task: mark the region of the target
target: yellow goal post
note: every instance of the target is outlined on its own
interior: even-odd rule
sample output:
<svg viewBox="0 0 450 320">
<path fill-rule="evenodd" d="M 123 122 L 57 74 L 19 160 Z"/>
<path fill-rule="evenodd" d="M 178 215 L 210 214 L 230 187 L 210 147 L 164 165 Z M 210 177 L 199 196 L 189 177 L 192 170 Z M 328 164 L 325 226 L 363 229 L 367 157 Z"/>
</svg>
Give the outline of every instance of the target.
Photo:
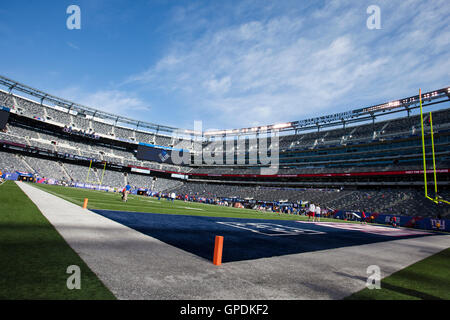
<svg viewBox="0 0 450 320">
<path fill-rule="evenodd" d="M 104 161 L 104 165 L 102 171 L 101 179 L 99 181 L 97 177 L 97 180 L 90 180 L 90 174 L 92 166 L 92 160 L 90 160 L 90 163 L 86 180 L 86 183 L 97 184 L 102 185 L 102 180 L 103 182 L 104 175 L 106 168 L 106 161 Z"/>
<path fill-rule="evenodd" d="M 423 165 L 424 179 L 425 197 L 430 200 L 436 203 L 443 203 L 450 204 L 450 202 L 444 199 L 438 195 L 436 167 L 434 140 L 433 128 L 432 119 L 432 112 L 429 112 L 430 130 L 431 144 L 433 167 L 434 189 L 434 197 L 428 196 L 428 192 L 427 173 L 426 162 L 425 137 L 423 115 L 422 104 L 422 100 L 421 89 L 419 89 L 419 96 L 420 110 L 421 122 L 422 144 Z"/>
</svg>

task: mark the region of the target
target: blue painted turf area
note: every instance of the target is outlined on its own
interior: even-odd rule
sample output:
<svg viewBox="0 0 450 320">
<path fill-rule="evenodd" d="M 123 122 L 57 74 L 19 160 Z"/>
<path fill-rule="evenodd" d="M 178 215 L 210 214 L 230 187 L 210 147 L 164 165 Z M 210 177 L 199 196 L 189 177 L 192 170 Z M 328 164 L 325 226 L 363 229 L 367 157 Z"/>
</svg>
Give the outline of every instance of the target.
<svg viewBox="0 0 450 320">
<path fill-rule="evenodd" d="M 213 257 L 215 235 L 224 236 L 223 263 L 229 262 L 262 258 L 337 248 L 422 236 L 429 236 L 430 234 L 421 234 L 394 237 L 390 236 L 336 228 L 318 224 L 300 223 L 295 221 L 228 218 L 180 215 L 100 210 L 91 210 L 101 215 L 171 245 L 194 254 L 211 261 Z M 369 228 L 376 228 L 374 225 Z"/>
</svg>

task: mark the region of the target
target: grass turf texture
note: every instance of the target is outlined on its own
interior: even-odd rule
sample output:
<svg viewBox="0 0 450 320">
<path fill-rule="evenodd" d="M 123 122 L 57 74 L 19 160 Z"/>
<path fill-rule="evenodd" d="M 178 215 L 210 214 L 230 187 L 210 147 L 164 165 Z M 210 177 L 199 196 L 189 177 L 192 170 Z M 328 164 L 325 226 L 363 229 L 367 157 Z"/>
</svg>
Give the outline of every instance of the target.
<svg viewBox="0 0 450 320">
<path fill-rule="evenodd" d="M 52 194 L 60 197 L 75 204 L 82 206 L 85 198 L 88 198 L 88 209 L 96 209 L 139 212 L 188 215 L 197 216 L 224 217 L 234 218 L 257 219 L 294 220 L 306 221 L 309 219 L 305 216 L 285 214 L 280 214 L 272 212 L 260 212 L 255 210 L 220 206 L 200 203 L 186 202 L 179 200 L 172 202 L 162 198 L 158 202 L 158 198 L 134 195 L 128 195 L 128 202 L 121 202 L 121 193 L 108 192 L 41 184 L 35 184 L 35 186 Z M 342 220 L 321 217 L 321 222 L 329 222 L 331 221 L 346 222 Z"/>
<path fill-rule="evenodd" d="M 381 281 L 381 289 L 365 289 L 346 298 L 348 300 L 450 300 L 450 270 L 449 266 L 450 258 L 450 247 L 436 254 L 414 264 L 387 277 Z"/>
<path fill-rule="evenodd" d="M 14 182 L 8 181 L 0 186 L 0 268 L 1 272 L 0 283 L 0 299 L 28 300 L 43 299 L 49 300 L 66 299 L 78 300 L 115 299 L 114 295 L 110 292 L 77 254 L 65 241 L 56 230 L 41 213 L 31 200 L 26 196 Z M 81 273 L 81 289 L 68 290 L 66 283 L 71 274 L 66 273 L 67 267 L 71 265 L 76 265 L 80 267 Z"/>
</svg>

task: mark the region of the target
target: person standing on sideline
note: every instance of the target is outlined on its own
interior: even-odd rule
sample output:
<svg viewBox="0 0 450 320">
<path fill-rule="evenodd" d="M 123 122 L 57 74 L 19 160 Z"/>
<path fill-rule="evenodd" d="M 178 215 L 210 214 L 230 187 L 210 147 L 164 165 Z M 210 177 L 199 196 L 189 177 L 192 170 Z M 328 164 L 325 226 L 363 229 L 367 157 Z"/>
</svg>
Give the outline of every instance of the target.
<svg viewBox="0 0 450 320">
<path fill-rule="evenodd" d="M 397 220 L 396 216 L 393 216 L 392 219 L 392 225 L 393 227 L 397 227 Z"/>
<path fill-rule="evenodd" d="M 319 204 L 317 204 L 315 208 L 315 221 L 320 222 L 321 213 L 321 209 Z"/>
<path fill-rule="evenodd" d="M 130 193 L 131 187 L 128 183 L 124 189 L 123 188 L 123 193 L 122 200 L 125 202 L 127 202 L 127 198 L 129 193 Z"/>
<path fill-rule="evenodd" d="M 361 224 L 366 224 L 366 215 L 364 211 L 362 211 L 361 216 Z"/>
<path fill-rule="evenodd" d="M 315 209 L 315 206 L 312 202 L 309 207 L 308 221 L 310 221 L 311 216 L 314 222 Z"/>
</svg>

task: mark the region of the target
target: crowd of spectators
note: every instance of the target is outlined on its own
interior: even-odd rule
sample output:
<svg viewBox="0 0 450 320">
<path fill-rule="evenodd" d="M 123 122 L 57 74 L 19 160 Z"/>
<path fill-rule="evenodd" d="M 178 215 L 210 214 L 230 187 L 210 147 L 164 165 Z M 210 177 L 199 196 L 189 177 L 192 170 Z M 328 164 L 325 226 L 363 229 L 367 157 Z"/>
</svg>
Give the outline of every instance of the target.
<svg viewBox="0 0 450 320">
<path fill-rule="evenodd" d="M 182 185 L 172 190 L 178 194 L 186 195 L 191 199 L 239 199 L 247 207 L 265 211 L 281 212 L 304 214 L 306 213 L 300 204 L 315 203 L 320 203 L 323 211 L 322 217 L 336 210 L 346 210 L 360 212 L 411 215 L 434 216 L 445 216 L 450 214 L 448 206 L 441 204 L 436 204 L 424 198 L 420 190 L 412 189 L 391 189 L 387 188 L 371 190 L 344 189 L 292 188 L 250 186 L 235 185 L 231 184 L 224 185 L 220 184 L 193 182 L 186 182 Z M 449 191 L 443 191 L 442 195 L 446 198 L 450 197 Z"/>
</svg>

